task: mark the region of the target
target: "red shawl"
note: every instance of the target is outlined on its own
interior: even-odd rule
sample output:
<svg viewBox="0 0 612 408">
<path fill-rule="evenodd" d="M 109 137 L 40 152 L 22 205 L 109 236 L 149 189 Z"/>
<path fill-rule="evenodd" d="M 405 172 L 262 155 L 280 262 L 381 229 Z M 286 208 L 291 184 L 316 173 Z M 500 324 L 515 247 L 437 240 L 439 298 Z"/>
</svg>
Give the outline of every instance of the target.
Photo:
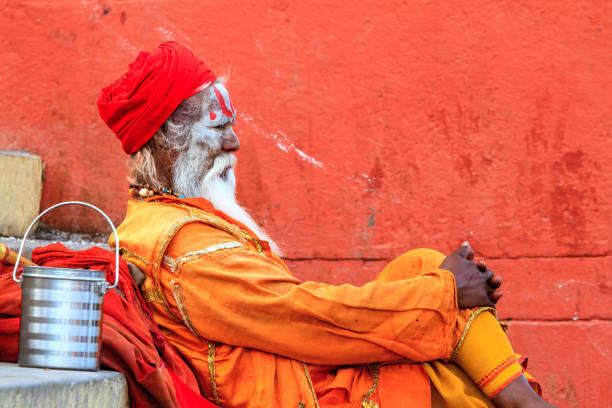
<svg viewBox="0 0 612 408">
<path fill-rule="evenodd" d="M 200 395 L 196 379 L 192 371 L 171 345 L 167 343 L 159 329 L 152 320 L 123 259 L 120 259 L 120 277 L 117 289 L 109 290 L 105 296 L 102 335 L 101 368 L 122 372 L 128 381 L 128 390 L 132 407 L 215 407 Z M 112 282 L 114 278 L 115 254 L 101 248 L 95 247 L 82 251 L 73 251 L 58 243 L 36 248 L 32 255 L 33 261 L 41 266 L 49 266 L 84 269 L 88 268 L 107 271 L 107 281 Z M 0 351 L 0 361 L 16 362 L 18 353 L 19 321 L 21 301 L 21 290 L 5 266 L 0 272 Z"/>
</svg>

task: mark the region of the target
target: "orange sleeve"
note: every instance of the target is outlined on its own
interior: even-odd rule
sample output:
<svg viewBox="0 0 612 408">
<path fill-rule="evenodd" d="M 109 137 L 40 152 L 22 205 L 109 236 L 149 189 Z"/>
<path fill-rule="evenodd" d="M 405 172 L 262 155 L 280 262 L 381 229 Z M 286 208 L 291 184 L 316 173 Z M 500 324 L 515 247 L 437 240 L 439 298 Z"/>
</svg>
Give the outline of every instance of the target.
<svg viewBox="0 0 612 408">
<path fill-rule="evenodd" d="M 496 318 L 494 308 L 480 308 L 470 316 L 470 325 L 464 339 L 457 347 L 454 362 L 460 366 L 485 394 L 491 399 L 511 382 L 523 374 L 523 367 L 519 364 L 520 356 L 515 353 L 502 328 Z"/>
<path fill-rule="evenodd" d="M 450 272 L 435 268 L 416 277 L 390 282 L 371 282 L 361 287 L 300 281 L 289 273 L 283 264 L 238 242 L 230 235 L 203 225 L 188 225 L 177 234 L 167 252 L 168 256 L 185 261 L 174 263 L 174 270 L 163 267 L 161 283 L 173 313 L 181 317 L 201 337 L 231 345 L 256 349 L 311 363 L 337 365 L 398 360 L 404 358 L 414 361 L 425 361 L 450 357 L 457 341 L 457 310 L 454 278 Z"/>
</svg>

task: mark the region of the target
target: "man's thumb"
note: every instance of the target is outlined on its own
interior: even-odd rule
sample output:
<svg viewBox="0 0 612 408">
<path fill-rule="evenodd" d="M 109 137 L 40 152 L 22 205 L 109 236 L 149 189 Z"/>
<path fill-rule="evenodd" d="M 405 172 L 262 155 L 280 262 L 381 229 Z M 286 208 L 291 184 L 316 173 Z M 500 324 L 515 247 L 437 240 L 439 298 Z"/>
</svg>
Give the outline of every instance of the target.
<svg viewBox="0 0 612 408">
<path fill-rule="evenodd" d="M 468 241 L 466 241 L 461 244 L 461 246 L 454 252 L 456 253 L 463 258 L 466 258 L 469 253 L 470 253 L 471 249 L 471 247 Z"/>
</svg>

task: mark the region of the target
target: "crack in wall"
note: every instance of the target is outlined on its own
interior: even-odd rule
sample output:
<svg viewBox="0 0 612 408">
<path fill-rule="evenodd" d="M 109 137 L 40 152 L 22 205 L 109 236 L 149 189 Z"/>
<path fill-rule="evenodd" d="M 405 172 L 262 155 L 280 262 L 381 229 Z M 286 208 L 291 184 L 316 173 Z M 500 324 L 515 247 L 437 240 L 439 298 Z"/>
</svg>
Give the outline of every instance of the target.
<svg viewBox="0 0 612 408">
<path fill-rule="evenodd" d="M 556 256 L 545 255 L 523 256 L 510 256 L 498 257 L 481 255 L 476 257 L 485 258 L 489 261 L 494 260 L 509 260 L 532 259 L 562 259 L 585 258 L 612 258 L 612 253 L 599 255 L 597 254 L 570 255 Z M 291 261 L 310 261 L 314 260 L 331 261 L 389 261 L 395 257 L 318 257 L 283 257 L 284 260 Z"/>
</svg>

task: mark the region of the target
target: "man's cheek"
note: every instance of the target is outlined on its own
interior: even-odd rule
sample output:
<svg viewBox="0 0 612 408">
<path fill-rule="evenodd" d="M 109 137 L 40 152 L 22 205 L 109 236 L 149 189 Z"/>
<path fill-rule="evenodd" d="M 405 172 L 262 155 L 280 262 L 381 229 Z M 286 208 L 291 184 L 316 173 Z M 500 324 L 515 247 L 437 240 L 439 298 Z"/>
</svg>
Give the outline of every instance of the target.
<svg viewBox="0 0 612 408">
<path fill-rule="evenodd" d="M 209 149 L 214 151 L 220 148 L 221 136 L 221 131 L 206 127 L 202 126 L 196 126 L 193 130 L 193 136 L 195 142 L 203 144 Z"/>
</svg>

